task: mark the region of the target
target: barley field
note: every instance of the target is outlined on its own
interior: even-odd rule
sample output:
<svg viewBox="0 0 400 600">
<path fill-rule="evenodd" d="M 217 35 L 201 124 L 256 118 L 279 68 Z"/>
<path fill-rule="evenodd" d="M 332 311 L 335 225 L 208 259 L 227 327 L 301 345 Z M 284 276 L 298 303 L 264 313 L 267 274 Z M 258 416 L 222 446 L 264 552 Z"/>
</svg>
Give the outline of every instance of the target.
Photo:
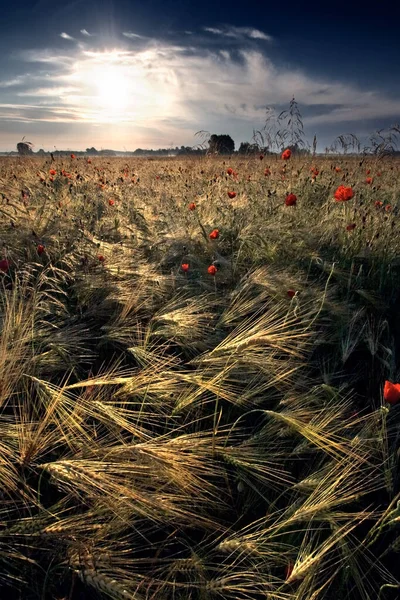
<svg viewBox="0 0 400 600">
<path fill-rule="evenodd" d="M 298 156 L 294 154 L 154 159 L 17 157 L 0 159 L 1 225 L 0 288 L 0 598 L 34 600 L 130 599 L 135 600 L 370 600 L 399 599 L 400 505 L 400 313 L 400 160 L 394 157 Z"/>
</svg>

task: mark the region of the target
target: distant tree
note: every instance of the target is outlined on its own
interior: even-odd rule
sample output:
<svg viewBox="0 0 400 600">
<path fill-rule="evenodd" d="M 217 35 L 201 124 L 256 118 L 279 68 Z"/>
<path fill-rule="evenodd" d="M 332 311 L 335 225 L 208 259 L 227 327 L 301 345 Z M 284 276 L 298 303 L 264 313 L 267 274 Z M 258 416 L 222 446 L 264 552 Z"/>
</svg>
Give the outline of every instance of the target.
<svg viewBox="0 0 400 600">
<path fill-rule="evenodd" d="M 195 147 L 186 146 L 181 146 L 181 147 L 177 152 L 178 155 L 200 155 L 205 154 L 205 150 L 201 148 Z"/>
<path fill-rule="evenodd" d="M 17 150 L 20 155 L 24 156 L 33 154 L 32 145 L 34 145 L 30 142 L 25 142 L 23 141 L 25 137 L 25 135 L 22 139 L 22 141 L 17 144 Z"/>
<path fill-rule="evenodd" d="M 262 147 L 257 143 L 243 142 L 242 142 L 238 150 L 238 154 L 250 155 L 263 153 L 264 154 L 268 154 L 269 152 L 268 148 Z"/>
<path fill-rule="evenodd" d="M 309 148 L 301 147 L 300 147 L 298 143 L 293 143 L 295 144 L 290 144 L 284 147 L 291 150 L 292 154 L 303 155 L 307 155 L 311 154 L 311 150 Z"/>
<path fill-rule="evenodd" d="M 212 134 L 208 141 L 209 145 L 209 150 L 208 148 L 209 153 L 226 154 L 232 154 L 235 149 L 235 144 L 233 139 L 229 135 L 225 134 L 220 135 Z"/>
<path fill-rule="evenodd" d="M 116 152 L 114 150 L 110 149 L 103 149 L 96 153 L 100 154 L 98 155 L 107 156 L 115 156 L 116 154 Z"/>
<path fill-rule="evenodd" d="M 250 143 L 248 142 L 242 142 L 239 147 L 238 152 L 240 154 L 247 154 L 249 153 Z"/>
<path fill-rule="evenodd" d="M 98 154 L 98 150 L 97 152 L 96 148 L 92 147 L 86 149 L 86 153 L 89 154 L 93 155 Z"/>
</svg>

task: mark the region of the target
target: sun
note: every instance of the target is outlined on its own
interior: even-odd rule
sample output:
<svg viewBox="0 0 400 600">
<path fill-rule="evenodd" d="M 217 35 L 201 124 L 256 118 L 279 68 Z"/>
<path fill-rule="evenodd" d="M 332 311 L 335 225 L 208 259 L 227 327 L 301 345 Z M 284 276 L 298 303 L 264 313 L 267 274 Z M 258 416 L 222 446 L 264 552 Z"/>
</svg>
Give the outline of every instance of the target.
<svg viewBox="0 0 400 600">
<path fill-rule="evenodd" d="M 149 51 L 134 53 L 122 50 L 100 51 L 83 51 L 73 66 L 72 72 L 67 76 L 66 81 L 77 89 L 77 93 L 69 95 L 68 100 L 79 105 L 85 117 L 92 122 L 101 123 L 150 122 L 160 115 L 164 118 L 169 114 L 176 100 L 174 81 L 170 82 L 171 68 L 159 64 L 156 51 Z"/>
<path fill-rule="evenodd" d="M 132 80 L 130 74 L 119 53 L 115 52 L 101 53 L 87 53 L 75 65 L 71 79 L 80 87 L 80 100 L 96 112 L 99 118 L 107 119 L 110 117 L 117 118 L 121 116 L 128 105 L 132 96 L 131 91 Z"/>
<path fill-rule="evenodd" d="M 94 93 L 96 103 L 101 107 L 110 110 L 119 111 L 123 109 L 127 106 L 129 98 L 129 82 L 124 71 L 116 66 L 107 66 L 104 68 L 99 68 L 100 73 L 94 73 L 95 86 Z"/>
</svg>

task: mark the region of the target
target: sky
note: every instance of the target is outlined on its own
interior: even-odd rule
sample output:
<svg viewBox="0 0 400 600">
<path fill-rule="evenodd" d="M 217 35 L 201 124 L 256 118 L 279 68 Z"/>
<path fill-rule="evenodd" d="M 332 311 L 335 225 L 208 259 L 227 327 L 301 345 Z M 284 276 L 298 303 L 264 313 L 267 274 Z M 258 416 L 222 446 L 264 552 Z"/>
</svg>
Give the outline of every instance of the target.
<svg viewBox="0 0 400 600">
<path fill-rule="evenodd" d="M 355 1 L 316 2 L 252 0 L 239 2 L 223 0 L 192 2 L 177 0 L 21 0 L 7 3 L 2 9 L 0 24 L 0 151 L 12 151 L 23 137 L 34 144 L 34 150 L 109 148 L 117 150 L 195 146 L 205 138 L 194 135 L 199 131 L 231 135 L 236 145 L 251 140 L 255 130 L 263 131 L 267 114 L 278 114 L 287 108 L 294 96 L 303 119 L 305 137 L 311 142 L 316 134 L 320 151 L 331 144 L 339 134 L 353 133 L 368 144 L 368 136 L 375 131 L 400 123 L 400 37 L 398 33 L 400 6 L 383 0 L 372 5 Z"/>
</svg>

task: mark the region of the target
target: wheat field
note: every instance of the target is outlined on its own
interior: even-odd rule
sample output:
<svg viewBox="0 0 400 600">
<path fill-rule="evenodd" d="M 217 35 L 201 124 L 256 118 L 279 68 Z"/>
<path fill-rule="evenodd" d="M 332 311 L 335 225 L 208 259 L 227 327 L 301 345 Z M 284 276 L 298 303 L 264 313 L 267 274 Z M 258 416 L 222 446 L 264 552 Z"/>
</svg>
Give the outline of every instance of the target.
<svg viewBox="0 0 400 600">
<path fill-rule="evenodd" d="M 384 381 L 400 382 L 400 160 L 393 157 L 302 156 L 236 156 L 156 159 L 112 158 L 3 158 L 0 162 L 1 223 L 0 290 L 0 597 L 13 599 L 252 600 L 386 600 L 400 597 L 399 562 L 400 540 L 399 404 L 384 402 Z M 350 199 L 337 199 L 339 186 L 353 190 Z"/>
</svg>

